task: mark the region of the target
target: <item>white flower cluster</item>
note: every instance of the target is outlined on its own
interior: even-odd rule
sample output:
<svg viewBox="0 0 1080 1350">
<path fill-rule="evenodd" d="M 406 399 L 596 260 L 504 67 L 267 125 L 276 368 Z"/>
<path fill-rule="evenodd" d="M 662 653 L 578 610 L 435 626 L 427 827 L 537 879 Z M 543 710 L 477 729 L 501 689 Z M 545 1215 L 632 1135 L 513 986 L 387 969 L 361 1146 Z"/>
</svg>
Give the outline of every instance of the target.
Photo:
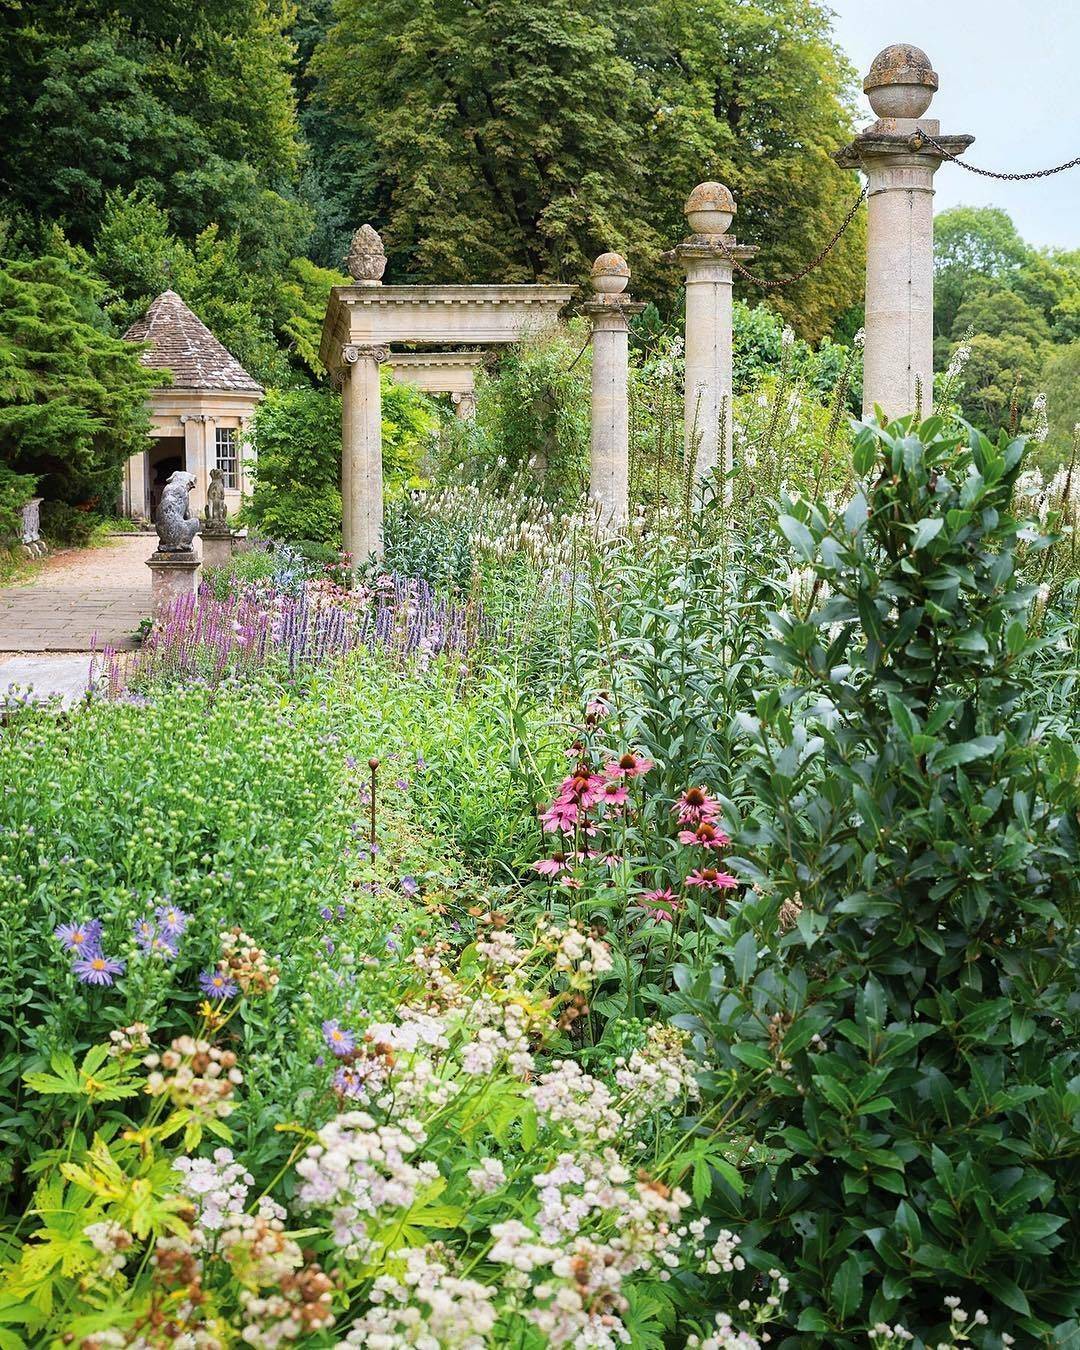
<svg viewBox="0 0 1080 1350">
<path fill-rule="evenodd" d="M 946 371 L 946 379 L 950 381 L 958 379 L 963 372 L 970 358 L 971 352 L 971 343 L 965 340 L 956 347 L 951 356 Z"/>
<path fill-rule="evenodd" d="M 482 1160 L 478 1166 L 469 1170 L 467 1174 L 467 1178 L 470 1185 L 476 1192 L 482 1195 L 490 1195 L 506 1184 L 506 1172 L 503 1164 L 500 1160 L 488 1157 Z"/>
<path fill-rule="evenodd" d="M 337 1246 L 348 1260 L 363 1260 L 372 1246 L 368 1231 L 368 1221 L 376 1228 L 384 1212 L 409 1209 L 422 1186 L 439 1175 L 434 1163 L 411 1164 L 408 1160 L 427 1139 L 420 1122 L 406 1117 L 397 1124 L 379 1124 L 366 1112 L 354 1111 L 337 1116 L 319 1131 L 317 1143 L 310 1146 L 295 1167 L 302 1180 L 296 1199 L 303 1210 L 330 1210 L 330 1226 Z"/>
<path fill-rule="evenodd" d="M 521 1078 L 531 1074 L 535 1063 L 529 1049 L 529 1014 L 520 1004 L 513 1002 L 500 1003 L 483 994 L 465 1015 L 465 1028 L 475 1028 L 461 1053 L 461 1069 L 469 1076 L 489 1074 L 504 1057 L 512 1073 Z"/>
<path fill-rule="evenodd" d="M 745 1269 L 745 1259 L 736 1252 L 741 1240 L 739 1236 L 726 1229 L 721 1229 L 710 1249 L 699 1248 L 695 1253 L 696 1258 L 704 1261 L 704 1268 L 709 1274 L 729 1273 Z"/>
<path fill-rule="evenodd" d="M 960 1297 L 954 1295 L 944 1298 L 945 1309 L 949 1316 L 949 1339 L 932 1345 L 927 1342 L 927 1350 L 949 1350 L 958 1345 L 969 1341 L 973 1330 L 989 1326 L 989 1316 L 980 1308 L 970 1313 L 962 1306 Z M 873 1347 L 893 1346 L 913 1342 L 916 1337 L 899 1323 L 892 1326 L 879 1321 L 869 1332 L 869 1340 Z M 1001 1342 L 1006 1349 L 1015 1344 L 1015 1338 L 1002 1331 Z"/>
<path fill-rule="evenodd" d="M 518 947 L 516 938 L 513 933 L 506 929 L 492 929 L 485 937 L 476 939 L 475 949 L 478 955 L 493 967 L 514 967 L 520 965 L 525 955 Z"/>
<path fill-rule="evenodd" d="M 582 1139 L 592 1139 L 604 1142 L 616 1139 L 622 1126 L 622 1119 L 618 1111 L 614 1109 L 612 1093 L 605 1084 L 584 1072 L 575 1061 L 555 1060 L 551 1070 L 543 1074 L 527 1091 L 542 1122 L 564 1126 Z"/>
<path fill-rule="evenodd" d="M 658 1112 L 686 1096 L 697 1099 L 699 1092 L 694 1065 L 686 1056 L 687 1035 L 678 1029 L 656 1022 L 647 1029 L 645 1044 L 632 1052 L 628 1060 L 621 1057 L 616 1059 L 615 1081 L 626 1095 L 621 1104 L 624 1125 L 633 1126 L 653 1117 Z"/>
<path fill-rule="evenodd" d="M 487 1259 L 510 1268 L 502 1282 L 508 1289 L 528 1290 L 532 1273 L 545 1272 L 542 1281 L 531 1290 L 533 1305 L 524 1312 L 544 1333 L 551 1345 L 612 1347 L 630 1342 L 620 1315 L 627 1305 L 620 1287 L 626 1274 L 658 1268 L 663 1281 L 679 1263 L 678 1251 L 685 1231 L 677 1222 L 690 1197 L 643 1176 L 631 1183 L 631 1174 L 612 1148 L 597 1154 L 562 1154 L 547 1172 L 532 1178 L 540 1196 L 540 1209 L 531 1224 L 514 1219 L 492 1226 L 493 1245 Z M 600 1231 L 612 1234 L 605 1243 L 595 1235 Z"/>
<path fill-rule="evenodd" d="M 760 1342 L 748 1333 L 736 1330 L 728 1313 L 720 1313 L 716 1315 L 714 1329 L 703 1339 L 692 1335 L 687 1342 L 688 1350 L 692 1347 L 696 1350 L 761 1350 Z"/>
<path fill-rule="evenodd" d="M 254 1179 L 241 1163 L 235 1161 L 230 1149 L 222 1147 L 214 1151 L 212 1158 L 191 1158 L 183 1155 L 175 1160 L 173 1166 L 181 1175 L 179 1190 L 195 1202 L 197 1212 L 196 1223 L 203 1232 L 217 1232 L 242 1217 L 250 1187 L 254 1184 Z"/>
<path fill-rule="evenodd" d="M 608 972 L 613 968 L 610 947 L 573 919 L 563 931 L 544 919 L 538 926 L 538 938 L 553 954 L 553 964 L 556 971 L 571 975 L 571 984 L 591 981 L 594 976 Z"/>
<path fill-rule="evenodd" d="M 100 1255 L 106 1258 L 103 1264 L 105 1275 L 110 1276 L 120 1271 L 126 1263 L 127 1255 L 133 1244 L 132 1234 L 116 1221 L 102 1221 L 87 1225 L 83 1230 L 83 1235 Z"/>
<path fill-rule="evenodd" d="M 369 1301 L 374 1305 L 355 1322 L 344 1341 L 339 1342 L 337 1350 L 363 1345 L 368 1350 L 406 1350 L 410 1347 L 434 1350 L 482 1350 L 492 1342 L 488 1339 L 495 1326 L 498 1314 L 492 1303 L 494 1291 L 472 1280 L 456 1277 L 433 1248 L 411 1248 L 404 1253 L 405 1271 L 398 1277 L 383 1274 L 376 1279 Z"/>
</svg>

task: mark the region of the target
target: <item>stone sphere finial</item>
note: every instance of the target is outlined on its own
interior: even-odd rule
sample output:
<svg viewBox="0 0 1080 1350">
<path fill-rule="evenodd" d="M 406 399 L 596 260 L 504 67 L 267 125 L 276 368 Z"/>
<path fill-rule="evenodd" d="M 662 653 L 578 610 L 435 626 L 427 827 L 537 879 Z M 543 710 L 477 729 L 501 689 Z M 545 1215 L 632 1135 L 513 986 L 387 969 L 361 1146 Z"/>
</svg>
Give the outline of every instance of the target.
<svg viewBox="0 0 1080 1350">
<path fill-rule="evenodd" d="M 380 235 L 371 225 L 365 223 L 354 233 L 346 260 L 348 272 L 357 283 L 370 285 L 378 284 L 384 273 L 387 261 Z"/>
<path fill-rule="evenodd" d="M 600 295 L 617 295 L 626 289 L 630 276 L 630 269 L 625 259 L 617 252 L 605 252 L 596 259 L 591 270 L 591 280 L 594 291 Z"/>
<path fill-rule="evenodd" d="M 925 52 L 911 44 L 897 43 L 886 48 L 876 56 L 864 81 L 863 87 L 873 110 L 881 118 L 917 119 L 926 112 L 940 81 Z"/>
<path fill-rule="evenodd" d="M 722 235 L 726 233 L 737 210 L 736 203 L 730 190 L 722 183 L 709 181 L 698 184 L 690 194 L 684 206 L 684 214 L 693 233 L 705 235 Z"/>
</svg>

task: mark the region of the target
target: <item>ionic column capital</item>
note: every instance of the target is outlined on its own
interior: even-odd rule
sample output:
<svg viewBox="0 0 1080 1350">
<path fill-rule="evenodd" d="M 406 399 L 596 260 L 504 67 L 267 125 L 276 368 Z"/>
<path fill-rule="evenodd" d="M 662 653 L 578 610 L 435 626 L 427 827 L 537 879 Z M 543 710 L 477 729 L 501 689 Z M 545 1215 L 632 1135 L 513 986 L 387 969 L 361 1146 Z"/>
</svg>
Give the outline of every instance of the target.
<svg viewBox="0 0 1080 1350">
<path fill-rule="evenodd" d="M 390 346 L 379 344 L 358 345 L 349 343 L 342 346 L 341 357 L 343 365 L 354 365 L 362 359 L 372 360 L 377 364 L 381 364 L 390 360 Z"/>
</svg>

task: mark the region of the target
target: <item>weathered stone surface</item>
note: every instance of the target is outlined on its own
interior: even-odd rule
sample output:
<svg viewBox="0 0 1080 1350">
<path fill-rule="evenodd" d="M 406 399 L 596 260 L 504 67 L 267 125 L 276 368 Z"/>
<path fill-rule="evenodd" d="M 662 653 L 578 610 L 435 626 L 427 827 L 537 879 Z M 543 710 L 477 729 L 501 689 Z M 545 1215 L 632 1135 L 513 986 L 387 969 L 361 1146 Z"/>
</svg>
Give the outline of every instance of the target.
<svg viewBox="0 0 1080 1350">
<path fill-rule="evenodd" d="M 195 476 L 180 469 L 171 475 L 163 491 L 155 522 L 155 526 L 159 540 L 159 552 L 163 554 L 190 550 L 193 539 L 199 533 L 200 521 L 190 515 L 189 494 L 195 483 Z"/>
<path fill-rule="evenodd" d="M 899 43 L 890 45 L 876 56 L 864 81 L 863 87 L 874 111 L 880 118 L 919 118 L 925 113 L 939 84 L 938 77 L 932 68 L 926 53 L 911 44 Z"/>
<path fill-rule="evenodd" d="M 691 192 L 684 206 L 684 214 L 693 233 L 709 236 L 725 234 L 737 210 L 736 203 L 730 190 L 720 182 L 709 181 L 698 184 Z"/>
<path fill-rule="evenodd" d="M 201 533 L 204 538 L 211 535 L 226 535 L 230 532 L 227 523 L 227 508 L 225 495 L 224 476 L 220 469 L 214 467 L 210 474 L 210 481 L 207 491 L 207 501 Z"/>
<path fill-rule="evenodd" d="M 202 561 L 192 549 L 180 551 L 157 552 L 146 562 L 151 571 L 151 613 L 155 622 L 162 620 L 175 601 L 182 596 L 193 596 L 196 592 L 197 575 Z"/>
<path fill-rule="evenodd" d="M 376 284 L 380 282 L 386 267 L 387 261 L 380 234 L 369 224 L 364 224 L 355 233 L 352 239 L 346 261 L 347 269 L 352 278 L 362 284 Z"/>
</svg>

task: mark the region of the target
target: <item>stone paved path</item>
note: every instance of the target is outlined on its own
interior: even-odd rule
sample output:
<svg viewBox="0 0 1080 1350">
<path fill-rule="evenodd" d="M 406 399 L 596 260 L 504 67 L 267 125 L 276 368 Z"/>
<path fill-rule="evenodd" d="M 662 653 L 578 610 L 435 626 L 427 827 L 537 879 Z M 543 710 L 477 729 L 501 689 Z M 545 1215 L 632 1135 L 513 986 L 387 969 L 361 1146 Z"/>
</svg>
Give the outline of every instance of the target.
<svg viewBox="0 0 1080 1350">
<path fill-rule="evenodd" d="M 149 534 L 113 537 L 99 548 L 63 551 L 49 558 L 27 581 L 0 589 L 0 660 L 13 653 L 87 652 L 96 638 L 97 645 L 130 646 L 132 633 L 150 610 L 150 573 L 145 564 L 157 542 Z M 10 682 L 0 674 L 0 688 Z"/>
</svg>

